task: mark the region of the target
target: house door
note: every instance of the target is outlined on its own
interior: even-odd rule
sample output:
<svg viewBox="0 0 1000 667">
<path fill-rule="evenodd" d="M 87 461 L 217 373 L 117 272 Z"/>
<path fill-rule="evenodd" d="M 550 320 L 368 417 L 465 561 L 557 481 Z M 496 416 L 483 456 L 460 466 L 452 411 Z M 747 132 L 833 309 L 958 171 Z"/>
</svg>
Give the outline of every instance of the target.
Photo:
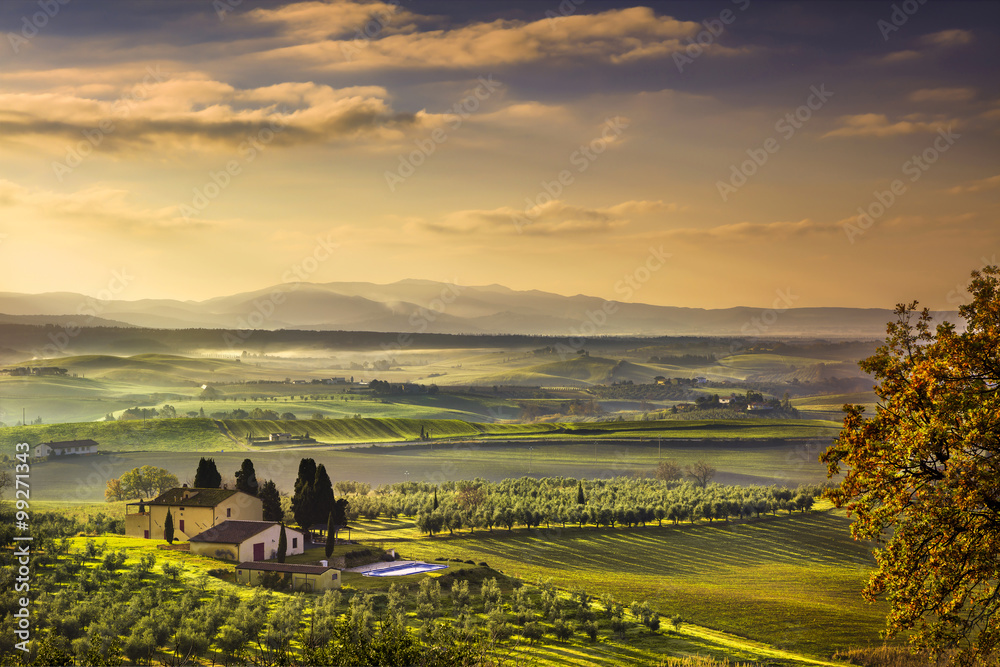
<svg viewBox="0 0 1000 667">
<path fill-rule="evenodd" d="M 182 533 L 186 532 L 185 529 L 185 522 L 182 518 L 179 521 L 179 529 Z"/>
<path fill-rule="evenodd" d="M 150 531 L 146 530 L 144 532 L 144 537 L 145 539 L 149 539 L 149 532 Z"/>
<path fill-rule="evenodd" d="M 253 545 L 253 561 L 262 561 L 265 559 L 264 555 L 265 543 L 257 543 Z"/>
</svg>

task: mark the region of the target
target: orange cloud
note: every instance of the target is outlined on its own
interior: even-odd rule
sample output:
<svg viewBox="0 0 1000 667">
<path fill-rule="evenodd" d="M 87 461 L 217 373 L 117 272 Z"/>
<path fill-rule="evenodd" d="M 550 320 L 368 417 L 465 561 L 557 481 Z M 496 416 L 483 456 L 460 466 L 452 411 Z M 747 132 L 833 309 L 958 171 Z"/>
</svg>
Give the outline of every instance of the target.
<svg viewBox="0 0 1000 667">
<path fill-rule="evenodd" d="M 885 114 L 868 113 L 862 114 L 841 116 L 838 120 L 842 126 L 827 133 L 823 137 L 843 137 L 864 136 L 885 137 L 912 134 L 922 132 L 934 132 L 945 127 L 959 124 L 954 120 L 946 120 L 938 122 L 931 122 L 915 120 L 901 120 L 891 124 Z M 916 118 L 914 115 L 907 118 Z"/>
<path fill-rule="evenodd" d="M 422 31 L 386 29 L 370 39 L 322 39 L 266 51 L 261 57 L 314 63 L 321 68 L 335 70 L 447 68 L 485 68 L 561 59 L 586 59 L 617 63 L 667 57 L 686 48 L 689 43 L 681 39 L 692 38 L 705 28 L 699 24 L 658 15 L 648 7 L 634 7 L 591 14 L 582 14 L 528 22 L 517 20 L 497 20 L 487 23 L 474 23 L 457 28 Z M 299 22 L 290 22 L 279 14 L 262 10 L 252 15 L 261 22 L 281 21 L 292 34 L 305 29 Z M 341 11 L 309 2 L 309 10 L 301 16 L 335 12 L 332 23 L 342 26 Z M 733 52 L 715 43 L 703 48 L 716 53 Z M 329 31 L 325 28 L 308 29 L 315 36 Z M 324 20 L 316 18 L 317 25 L 325 25 Z"/>
<path fill-rule="evenodd" d="M 975 98 L 976 94 L 975 90 L 971 88 L 932 88 L 928 89 L 920 89 L 913 92 L 909 96 L 910 100 L 916 102 L 958 102 L 969 101 Z"/>
<path fill-rule="evenodd" d="M 189 229 L 202 228 L 208 225 L 204 221 L 184 219 L 179 205 L 151 209 L 138 207 L 128 200 L 128 193 L 124 190 L 100 186 L 96 186 L 65 194 L 43 189 L 31 189 L 8 180 L 0 180 L 0 207 L 28 211 L 34 215 L 70 221 L 80 224 L 97 224 L 122 230 L 143 231 Z"/>
<path fill-rule="evenodd" d="M 677 211 L 677 204 L 666 204 L 660 201 L 629 201 L 605 208 L 590 208 L 570 205 L 561 200 L 553 200 L 546 203 L 523 210 L 507 207 L 485 210 L 462 210 L 448 215 L 440 222 L 429 222 L 423 221 L 408 223 L 409 228 L 449 234 L 499 234 L 556 235 L 605 232 L 628 225 L 633 218 L 660 212 Z"/>
</svg>

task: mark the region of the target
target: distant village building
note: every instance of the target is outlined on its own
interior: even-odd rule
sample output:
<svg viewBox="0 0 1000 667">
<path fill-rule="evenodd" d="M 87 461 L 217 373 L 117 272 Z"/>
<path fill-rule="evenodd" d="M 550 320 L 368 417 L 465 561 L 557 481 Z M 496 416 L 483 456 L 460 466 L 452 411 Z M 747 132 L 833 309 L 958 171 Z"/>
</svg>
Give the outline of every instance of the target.
<svg viewBox="0 0 1000 667">
<path fill-rule="evenodd" d="M 268 439 L 271 442 L 289 442 L 293 440 L 292 434 L 288 433 L 270 433 Z"/>
<path fill-rule="evenodd" d="M 752 403 L 747 406 L 747 411 L 768 411 L 773 410 L 773 406 L 761 403 Z"/>
<path fill-rule="evenodd" d="M 4 374 L 14 376 L 26 376 L 33 375 L 37 376 L 60 375 L 66 375 L 68 371 L 64 368 L 54 367 L 40 367 L 17 367 L 0 369 L 0 374 Z"/>
<path fill-rule="evenodd" d="M 34 447 L 34 458 L 62 457 L 65 456 L 88 455 L 98 454 L 98 443 L 91 439 L 84 439 L 82 440 L 63 441 L 42 443 Z"/>
<path fill-rule="evenodd" d="M 258 562 L 250 561 L 241 563 L 235 567 L 237 584 L 259 585 L 262 576 L 271 573 L 277 573 L 296 591 L 315 592 L 337 588 L 341 586 L 340 571 L 330 566 L 277 563 L 273 562 Z"/>
<path fill-rule="evenodd" d="M 170 490 L 151 500 L 126 503 L 125 530 L 126 536 L 160 540 L 164 538 L 164 524 L 168 510 L 172 516 L 175 540 L 188 541 L 190 537 L 201 533 L 228 520 L 253 521 L 263 521 L 262 500 L 243 492 L 229 489 L 211 489 L 181 487 Z"/>
<path fill-rule="evenodd" d="M 277 558 L 281 526 L 278 522 L 266 521 L 228 520 L 190 538 L 190 553 L 237 561 L 261 561 Z M 302 532 L 286 527 L 286 555 L 296 555 L 304 552 L 304 536 Z"/>
</svg>

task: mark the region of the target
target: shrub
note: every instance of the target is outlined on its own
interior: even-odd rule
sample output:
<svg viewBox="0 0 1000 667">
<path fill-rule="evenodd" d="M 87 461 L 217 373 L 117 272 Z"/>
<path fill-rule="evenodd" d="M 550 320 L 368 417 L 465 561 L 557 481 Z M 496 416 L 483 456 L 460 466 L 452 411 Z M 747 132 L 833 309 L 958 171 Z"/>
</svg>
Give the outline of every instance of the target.
<svg viewBox="0 0 1000 667">
<path fill-rule="evenodd" d="M 543 629 L 536 621 L 525 624 L 521 634 L 533 644 L 541 639 L 543 635 Z"/>
<path fill-rule="evenodd" d="M 572 624 L 564 623 L 562 619 L 558 619 L 554 622 L 553 629 L 553 635 L 560 641 L 565 641 L 571 637 L 574 631 Z"/>
</svg>

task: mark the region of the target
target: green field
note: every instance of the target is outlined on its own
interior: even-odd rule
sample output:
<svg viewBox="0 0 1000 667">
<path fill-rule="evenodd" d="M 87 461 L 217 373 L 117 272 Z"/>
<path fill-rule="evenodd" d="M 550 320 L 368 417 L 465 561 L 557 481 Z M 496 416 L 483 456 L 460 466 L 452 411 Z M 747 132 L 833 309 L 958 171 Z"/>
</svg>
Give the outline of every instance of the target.
<svg viewBox="0 0 1000 667">
<path fill-rule="evenodd" d="M 588 479 L 652 473 L 661 457 L 686 465 L 702 458 L 718 469 L 715 481 L 726 484 L 779 484 L 794 487 L 804 483 L 817 484 L 826 481 L 826 467 L 817 460 L 828 441 L 730 441 L 672 442 L 664 440 L 662 446 L 650 441 L 493 443 L 489 442 L 443 443 L 432 445 L 397 445 L 248 452 L 228 446 L 224 452 L 189 452 L 177 451 L 117 453 L 37 463 L 30 468 L 33 499 L 97 502 L 103 500 L 106 481 L 140 465 L 153 465 L 168 469 L 183 483 L 192 483 L 199 458 L 207 455 L 215 460 L 225 482 L 230 483 L 244 458 L 252 458 L 259 479 L 273 479 L 283 492 L 291 493 L 300 458 L 307 456 L 326 466 L 334 480 L 354 480 L 374 485 L 407 481 L 439 482 L 480 477 L 494 481 L 528 475 L 538 477 L 562 476 Z"/>
<path fill-rule="evenodd" d="M 855 542 L 849 536 L 847 518 L 834 511 L 819 511 L 800 516 L 783 516 L 762 521 L 662 528 L 651 525 L 644 528 L 609 530 L 567 528 L 482 532 L 422 539 L 405 521 L 362 524 L 354 530 L 357 537 L 386 540 L 406 557 L 429 560 L 444 556 L 482 561 L 510 575 L 527 580 L 550 578 L 559 587 L 611 592 L 620 602 L 647 600 L 664 615 L 678 614 L 698 625 L 730 633 L 785 650 L 825 659 L 844 647 L 879 643 L 886 607 L 866 605 L 859 593 L 873 565 L 869 545 Z"/>
<path fill-rule="evenodd" d="M 699 625 L 689 618 L 680 631 L 669 628 L 668 618 L 662 617 L 660 631 L 653 633 L 644 628 L 632 627 L 624 639 L 610 636 L 605 630 L 595 644 L 576 634 L 567 641 L 557 641 L 547 635 L 541 643 L 530 646 L 514 644 L 502 649 L 512 658 L 541 666 L 655 664 L 665 656 L 703 656 L 726 660 L 764 661 L 771 665 L 841 665 L 800 649 L 793 640 L 784 649 L 737 634 Z M 242 598 L 249 596 L 253 588 L 235 585 L 230 578 L 205 577 L 205 573 L 216 568 L 228 569 L 232 564 L 185 552 L 157 550 L 155 541 L 104 535 L 94 541 L 108 549 L 123 549 L 127 554 L 126 567 L 134 565 L 142 554 L 153 553 L 158 561 L 153 572 L 158 572 L 167 561 L 183 567 L 177 586 L 200 591 L 203 597 L 217 593 L 234 593 Z M 509 596 L 515 575 L 501 565 L 493 565 L 489 568 L 451 562 L 448 568 L 432 573 L 396 578 L 369 578 L 350 572 L 343 573 L 343 593 L 348 597 L 359 593 L 384 594 L 392 583 L 402 584 L 412 593 L 422 579 L 439 579 L 447 592 L 451 581 L 465 579 L 471 581 L 470 589 L 475 593 L 484 578 L 497 576 L 505 597 Z M 374 530 L 363 531 L 366 543 L 383 544 L 382 539 L 386 533 L 394 533 L 393 544 L 411 551 L 452 549 L 439 538 L 429 540 L 417 537 L 401 523 L 396 527 L 380 524 L 370 526 Z M 587 580 L 584 589 L 596 595 L 609 589 L 626 604 L 632 600 L 627 591 L 608 585 L 607 581 Z M 319 548 L 298 556 L 290 557 L 288 562 L 310 562 L 321 556 Z M 89 538 L 79 537 L 70 540 L 71 549 L 81 552 Z M 286 597 L 285 593 L 273 593 L 270 608 L 276 609 Z M 407 618 L 414 627 L 419 623 L 411 610 Z M 561 599 L 567 600 L 570 591 L 564 589 L 558 592 Z M 444 609 L 446 616 L 451 603 L 445 597 Z M 642 599 L 656 599 L 644 593 Z M 493 559 L 500 563 L 503 557 L 497 556 Z M 472 603 L 480 604 L 474 594 Z M 521 579 L 531 585 L 533 579 Z"/>
<path fill-rule="evenodd" d="M 884 623 L 885 605 L 866 605 L 859 592 L 873 565 L 867 545 L 850 540 L 846 518 L 836 511 L 824 510 L 753 521 L 624 529 L 565 528 L 499 530 L 430 538 L 418 534 L 408 520 L 363 522 L 352 527 L 352 539 L 398 551 L 403 557 L 429 561 L 445 558 L 484 562 L 504 575 L 530 583 L 548 579 L 565 593 L 581 588 L 594 595 L 611 594 L 617 602 L 647 601 L 662 617 L 663 627 L 658 634 L 633 628 L 626 641 L 604 637 L 594 645 L 577 636 L 567 643 L 548 638 L 529 652 L 539 665 L 625 665 L 666 655 L 701 655 L 734 660 L 758 660 L 773 665 L 835 664 L 829 657 L 838 649 L 881 643 L 878 633 Z M 344 575 L 345 592 L 383 593 L 393 581 L 412 587 L 423 578 L 475 576 L 479 568 L 453 563 L 449 569 L 426 575 L 373 579 L 350 573 Z M 225 564 L 181 552 L 159 552 L 157 557 L 184 563 L 186 581 L 193 582 L 200 572 Z M 108 536 L 108 547 L 127 549 L 133 558 L 155 547 L 156 542 Z M 680 633 L 668 629 L 667 619 L 679 613 L 687 622 Z M 289 562 L 308 562 L 322 556 L 318 550 L 291 558 Z M 212 579 L 211 587 L 229 591 L 231 584 Z M 73 544 L 82 548 L 84 538 L 77 538 Z"/>
<path fill-rule="evenodd" d="M 265 436 L 274 432 L 308 435 L 324 444 L 379 443 L 397 443 L 417 440 L 422 426 L 434 440 L 449 439 L 510 440 L 514 439 L 561 440 L 737 439 L 742 440 L 773 439 L 829 439 L 836 434 L 839 424 L 824 420 L 789 420 L 771 419 L 664 421 L 504 424 L 473 422 L 454 419 L 415 420 L 403 419 L 259 420 L 214 420 L 187 418 L 102 422 L 50 424 L 0 428 L 0 451 L 11 451 L 14 443 L 27 442 L 33 445 L 42 442 L 93 438 L 105 452 L 128 451 L 218 451 L 223 449 L 271 449 L 276 446 L 256 443 L 250 448 L 246 444 L 246 436 Z"/>
</svg>

